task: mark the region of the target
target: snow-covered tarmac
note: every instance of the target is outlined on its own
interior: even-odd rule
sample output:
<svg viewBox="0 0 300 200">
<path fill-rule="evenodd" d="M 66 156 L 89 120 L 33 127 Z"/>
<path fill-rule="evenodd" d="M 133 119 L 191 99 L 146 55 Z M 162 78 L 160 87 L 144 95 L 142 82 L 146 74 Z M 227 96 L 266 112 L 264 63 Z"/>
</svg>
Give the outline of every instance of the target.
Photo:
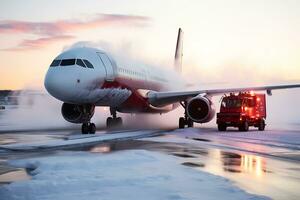
<svg viewBox="0 0 300 200">
<path fill-rule="evenodd" d="M 231 183 L 223 178 L 198 171 L 192 169 L 178 164 L 175 158 L 158 153 L 142 150 L 131 150 L 122 152 L 103 155 L 87 153 L 85 152 L 69 153 L 47 157 L 22 160 L 12 162 L 15 166 L 35 168 L 31 173 L 33 176 L 32 180 L 26 181 L 18 182 L 0 187 L 0 193 L 3 199 L 106 199 L 210 199 L 259 199 L 263 197 L 248 194 L 240 189 L 231 185 Z"/>
<path fill-rule="evenodd" d="M 89 198 L 98 199 L 269 199 L 300 199 L 300 193 L 298 189 L 300 185 L 300 131 L 279 131 L 269 130 L 265 132 L 251 131 L 247 133 L 232 131 L 220 134 L 213 128 L 195 128 L 182 130 L 148 130 L 120 131 L 112 133 L 99 132 L 94 136 L 83 136 L 73 132 L 66 131 L 51 133 L 39 133 L 21 132 L 15 133 L 1 134 L 0 157 L 0 182 L 11 182 L 0 186 L 0 199 L 85 199 Z M 24 178 L 17 173 L 21 170 L 28 175 Z M 12 177 L 9 181 L 5 179 L 8 173 Z"/>
</svg>

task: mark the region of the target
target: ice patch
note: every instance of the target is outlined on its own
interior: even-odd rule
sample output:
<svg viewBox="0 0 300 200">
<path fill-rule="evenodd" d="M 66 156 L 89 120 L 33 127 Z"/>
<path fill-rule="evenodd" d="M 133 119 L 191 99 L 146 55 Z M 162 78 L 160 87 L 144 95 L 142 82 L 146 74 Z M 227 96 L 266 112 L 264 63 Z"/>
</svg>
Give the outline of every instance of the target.
<svg viewBox="0 0 300 200">
<path fill-rule="evenodd" d="M 265 197 L 249 194 L 238 188 L 226 179 L 193 169 L 185 166 L 179 165 L 175 157 L 168 156 L 163 154 L 140 150 L 132 150 L 107 154 L 96 154 L 84 152 L 70 152 L 48 157 L 27 159 L 12 161 L 12 164 L 19 167 L 25 167 L 36 168 L 31 172 L 33 176 L 31 180 L 18 182 L 6 185 L 0 187 L 0 199 L 4 199 L 8 200 L 15 199 L 53 199 L 57 200 L 64 199 L 123 199 L 144 199 L 142 200 L 163 199 L 177 200 L 184 199 L 246 199 L 265 199 Z"/>
</svg>

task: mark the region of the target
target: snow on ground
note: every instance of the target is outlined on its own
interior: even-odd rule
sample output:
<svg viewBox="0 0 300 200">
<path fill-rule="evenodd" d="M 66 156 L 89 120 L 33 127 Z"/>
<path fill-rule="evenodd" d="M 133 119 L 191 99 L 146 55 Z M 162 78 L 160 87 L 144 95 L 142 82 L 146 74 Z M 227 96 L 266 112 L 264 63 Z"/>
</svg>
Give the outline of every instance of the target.
<svg viewBox="0 0 300 200">
<path fill-rule="evenodd" d="M 249 194 L 238 188 L 229 181 L 223 178 L 193 169 L 179 164 L 175 157 L 153 152 L 142 150 L 132 150 L 105 154 L 82 152 L 62 152 L 54 156 L 11 161 L 13 165 L 20 167 L 35 168 L 31 173 L 33 179 L 25 181 L 16 182 L 6 185 L 0 187 L 0 199 L 53 199 L 57 200 L 62 199 L 106 199 L 110 200 L 115 199 L 141 199 L 145 200 L 152 199 L 168 199 L 172 200 L 191 199 L 253 199 L 266 199 L 265 197 Z"/>
<path fill-rule="evenodd" d="M 234 130 L 230 130 L 226 132 L 218 132 L 217 137 L 236 138 L 254 140 L 262 142 L 266 142 L 279 143 L 289 145 L 287 144 L 298 146 L 299 148 L 300 142 L 300 128 L 296 130 L 272 130 L 259 131 L 251 129 L 247 132 L 239 132 Z M 194 131 L 196 130 L 191 130 Z"/>
<path fill-rule="evenodd" d="M 257 131 L 256 129 L 252 129 L 252 128 L 247 132 L 240 132 L 235 129 L 229 129 L 228 131 L 224 132 L 219 132 L 212 128 L 190 128 L 182 130 L 180 128 L 173 132 L 179 135 L 181 134 L 187 136 L 200 136 L 198 135 L 212 137 L 218 138 L 221 137 L 235 138 L 248 139 L 261 141 L 265 141 L 290 144 L 299 145 L 300 145 L 300 127 L 299 129 L 291 130 L 278 130 L 268 129 L 264 131 Z"/>
<path fill-rule="evenodd" d="M 80 135 L 71 136 L 69 137 L 65 140 L 58 139 L 49 141 L 41 141 L 29 143 L 16 143 L 4 145 L 0 145 L 0 149 L 19 150 L 24 151 L 28 150 L 45 149 L 55 149 L 71 147 L 82 147 L 88 145 L 96 144 L 101 142 L 114 141 L 119 140 L 134 139 L 153 136 L 157 134 L 161 131 L 155 130 L 147 130 L 145 131 L 133 131 L 117 132 L 113 134 L 102 134 L 84 135 L 80 134 Z"/>
<path fill-rule="evenodd" d="M 172 142 L 170 141 L 176 142 L 183 143 L 181 142 L 190 143 L 194 143 L 196 142 L 189 139 L 202 139 L 216 142 L 220 143 L 217 145 L 227 147 L 232 145 L 237 146 L 237 142 L 244 142 L 254 144 L 258 144 L 273 147 L 284 148 L 296 150 L 300 150 L 299 145 L 300 147 L 300 130 L 287 131 L 279 130 L 281 131 L 275 130 L 269 130 L 263 131 L 251 130 L 248 132 L 242 132 L 231 130 L 224 132 L 219 132 L 209 128 L 205 129 L 191 128 L 182 130 L 178 129 L 174 131 L 168 132 L 168 135 L 176 136 L 177 138 L 170 139 L 170 137 L 166 138 L 157 137 L 155 138 L 144 138 L 143 140 L 159 141 L 166 142 Z M 186 140 L 182 140 L 182 138 L 188 139 Z"/>
</svg>

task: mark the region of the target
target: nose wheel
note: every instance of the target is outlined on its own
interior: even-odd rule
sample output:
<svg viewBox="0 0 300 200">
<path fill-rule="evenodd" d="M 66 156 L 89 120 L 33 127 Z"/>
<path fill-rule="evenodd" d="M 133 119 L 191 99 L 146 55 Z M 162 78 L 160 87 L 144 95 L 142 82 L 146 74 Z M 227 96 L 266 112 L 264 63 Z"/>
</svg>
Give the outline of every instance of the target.
<svg viewBox="0 0 300 200">
<path fill-rule="evenodd" d="M 82 134 L 95 134 L 96 131 L 96 127 L 94 123 L 83 123 L 82 126 Z"/>
<path fill-rule="evenodd" d="M 116 110 L 112 108 L 110 110 L 112 117 L 108 117 L 106 121 L 107 128 L 111 128 L 120 127 L 123 125 L 123 121 L 121 117 L 117 117 L 116 112 Z"/>
</svg>

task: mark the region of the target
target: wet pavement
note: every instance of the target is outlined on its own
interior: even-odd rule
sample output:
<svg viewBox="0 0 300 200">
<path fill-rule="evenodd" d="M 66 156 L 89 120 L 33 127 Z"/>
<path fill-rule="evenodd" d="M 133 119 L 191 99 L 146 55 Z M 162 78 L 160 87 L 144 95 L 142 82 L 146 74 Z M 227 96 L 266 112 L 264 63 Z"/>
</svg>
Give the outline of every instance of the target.
<svg viewBox="0 0 300 200">
<path fill-rule="evenodd" d="M 132 141 L 128 142 L 116 143 L 96 146 L 88 150 L 92 152 L 105 153 L 113 151 L 119 151 L 129 149 L 142 149 L 162 152 L 177 157 L 180 164 L 221 176 L 233 181 L 236 185 L 250 193 L 264 195 L 268 196 L 274 199 L 299 199 L 300 195 L 298 189 L 300 185 L 300 175 L 299 177 L 300 167 L 299 162 L 278 160 L 236 151 L 225 151 L 221 149 L 213 148 L 203 148 L 197 145 L 193 145 L 155 142 L 137 141 Z"/>
<path fill-rule="evenodd" d="M 177 158 L 179 164 L 220 176 L 224 177 L 232 181 L 235 185 L 248 192 L 254 194 L 264 195 L 276 199 L 300 199 L 300 193 L 299 189 L 300 183 L 300 161 L 298 160 L 299 152 L 297 142 L 287 145 L 282 144 L 278 141 L 265 141 L 259 142 L 237 134 L 229 140 L 227 137 L 234 133 L 229 132 L 227 135 L 221 135 L 213 129 L 187 129 L 183 131 L 167 131 L 160 136 L 156 137 L 140 139 L 109 142 L 93 145 L 81 147 L 76 147 L 65 150 L 58 150 L 22 152 L 16 152 L 0 149 L 0 184 L 10 183 L 8 182 L 30 179 L 30 169 L 23 169 L 15 168 L 6 162 L 10 160 L 37 157 L 46 157 L 58 153 L 74 151 L 88 151 L 92 153 L 107 154 L 125 150 L 138 149 L 160 152 Z M 58 131 L 54 133 L 42 132 L 32 134 L 27 132 L 9 133 L 0 135 L 0 144 L 17 143 L 25 143 L 43 141 L 63 140 L 69 137 L 81 137 L 71 129 L 70 131 Z M 104 131 L 96 134 L 113 134 Z"/>
</svg>

